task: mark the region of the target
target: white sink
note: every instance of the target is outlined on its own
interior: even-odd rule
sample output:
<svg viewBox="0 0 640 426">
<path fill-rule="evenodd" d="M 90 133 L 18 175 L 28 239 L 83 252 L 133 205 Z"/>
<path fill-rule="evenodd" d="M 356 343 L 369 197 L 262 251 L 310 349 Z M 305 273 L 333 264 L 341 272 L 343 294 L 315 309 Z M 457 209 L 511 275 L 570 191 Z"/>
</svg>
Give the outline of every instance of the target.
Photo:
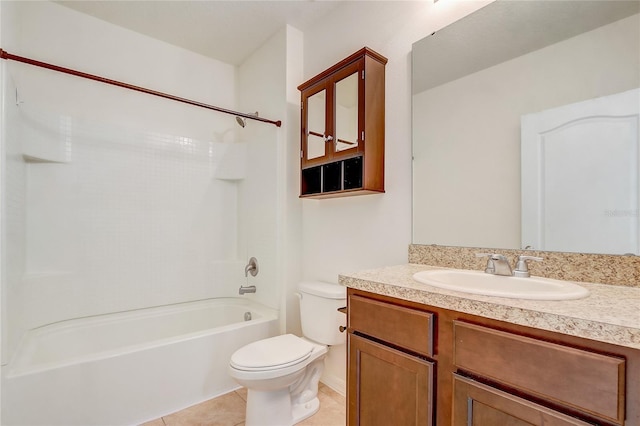
<svg viewBox="0 0 640 426">
<path fill-rule="evenodd" d="M 544 300 L 565 300 L 585 298 L 590 294 L 588 290 L 572 282 L 556 280 L 539 277 L 522 278 L 510 276 L 502 276 L 485 273 L 480 271 L 458 270 L 429 270 L 416 273 L 412 276 L 416 281 L 439 288 L 475 294 L 523 299 Z"/>
</svg>

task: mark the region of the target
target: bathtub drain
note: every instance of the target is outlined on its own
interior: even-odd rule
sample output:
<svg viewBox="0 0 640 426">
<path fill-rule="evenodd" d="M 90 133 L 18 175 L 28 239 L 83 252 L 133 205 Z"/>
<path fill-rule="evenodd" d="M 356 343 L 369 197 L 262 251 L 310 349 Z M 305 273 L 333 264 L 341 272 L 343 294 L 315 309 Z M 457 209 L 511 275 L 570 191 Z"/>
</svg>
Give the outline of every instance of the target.
<svg viewBox="0 0 640 426">
<path fill-rule="evenodd" d="M 244 313 L 244 320 L 246 321 L 250 321 L 252 318 L 251 312 L 248 311 Z"/>
</svg>

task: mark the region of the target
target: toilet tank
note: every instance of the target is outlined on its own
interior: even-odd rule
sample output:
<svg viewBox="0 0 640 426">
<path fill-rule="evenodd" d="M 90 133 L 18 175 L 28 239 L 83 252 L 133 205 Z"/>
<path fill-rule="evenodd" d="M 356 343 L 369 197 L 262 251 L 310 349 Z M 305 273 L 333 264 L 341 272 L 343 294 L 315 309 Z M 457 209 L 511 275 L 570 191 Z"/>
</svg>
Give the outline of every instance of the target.
<svg viewBox="0 0 640 426">
<path fill-rule="evenodd" d="M 346 287 L 335 284 L 323 282 L 301 282 L 298 287 L 300 295 L 300 310 L 302 330 L 303 336 L 312 340 L 318 343 L 329 345 L 337 345 L 345 343 L 345 333 L 339 331 L 339 326 L 346 326 L 346 315 L 336 309 L 346 306 Z"/>
</svg>

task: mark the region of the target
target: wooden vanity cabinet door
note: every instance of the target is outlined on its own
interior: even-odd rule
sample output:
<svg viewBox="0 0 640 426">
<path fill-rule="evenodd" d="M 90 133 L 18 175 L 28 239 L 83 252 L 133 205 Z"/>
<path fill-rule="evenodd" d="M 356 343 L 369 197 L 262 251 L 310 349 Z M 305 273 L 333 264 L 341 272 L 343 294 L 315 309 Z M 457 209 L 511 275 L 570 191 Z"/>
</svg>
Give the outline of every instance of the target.
<svg viewBox="0 0 640 426">
<path fill-rule="evenodd" d="M 434 337 L 435 315 L 432 313 L 393 304 L 387 303 L 356 295 L 349 295 L 349 304 L 348 321 L 350 328 L 371 337 L 430 358 L 434 356 Z"/>
<path fill-rule="evenodd" d="M 350 333 L 348 337 L 348 384 L 348 396 L 347 418 L 349 426 L 429 425 L 433 425 L 433 363 Z"/>
<path fill-rule="evenodd" d="M 542 406 L 459 375 L 454 376 L 453 426 L 496 426 L 501 425 L 512 426 L 585 426 L 590 424 Z"/>
<path fill-rule="evenodd" d="M 524 392 L 529 395 L 603 419 L 614 424 L 624 425 L 625 413 L 625 359 L 617 356 L 606 355 L 515 334 L 461 321 L 454 321 L 454 363 L 457 368 L 487 379 Z"/>
</svg>

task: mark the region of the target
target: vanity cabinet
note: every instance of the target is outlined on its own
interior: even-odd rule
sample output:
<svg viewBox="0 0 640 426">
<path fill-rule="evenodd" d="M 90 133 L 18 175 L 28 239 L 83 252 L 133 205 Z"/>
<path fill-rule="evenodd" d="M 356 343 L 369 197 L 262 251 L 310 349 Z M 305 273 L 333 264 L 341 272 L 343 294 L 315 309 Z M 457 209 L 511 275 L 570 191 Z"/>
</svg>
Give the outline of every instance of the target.
<svg viewBox="0 0 640 426">
<path fill-rule="evenodd" d="M 536 425 L 612 425 L 640 426 L 640 350 L 575 337 L 412 302 L 349 288 L 348 293 L 348 333 L 347 416 L 349 425 L 383 424 L 374 420 L 390 411 L 398 412 L 427 410 L 427 417 L 404 417 L 406 421 L 386 424 L 455 426 Z M 406 358 L 420 364 L 429 364 L 429 372 L 424 378 L 400 363 L 398 358 Z M 418 380 L 427 380 L 428 392 L 416 392 Z M 401 375 L 412 380 L 397 380 Z M 393 358 L 385 353 L 392 352 L 397 358 Z M 404 405 L 395 398 L 406 400 Z"/>
<path fill-rule="evenodd" d="M 301 94 L 301 198 L 322 198 L 384 192 L 384 144 L 385 66 L 387 59 L 368 48 L 364 48 L 299 86 Z"/>
<path fill-rule="evenodd" d="M 427 357 L 433 353 L 433 330 L 434 318 L 432 313 L 351 295 L 348 301 L 348 322 L 350 330 L 348 334 L 348 399 L 347 416 L 349 425 L 385 426 L 394 424 L 401 425 L 433 425 L 434 361 Z"/>
</svg>

